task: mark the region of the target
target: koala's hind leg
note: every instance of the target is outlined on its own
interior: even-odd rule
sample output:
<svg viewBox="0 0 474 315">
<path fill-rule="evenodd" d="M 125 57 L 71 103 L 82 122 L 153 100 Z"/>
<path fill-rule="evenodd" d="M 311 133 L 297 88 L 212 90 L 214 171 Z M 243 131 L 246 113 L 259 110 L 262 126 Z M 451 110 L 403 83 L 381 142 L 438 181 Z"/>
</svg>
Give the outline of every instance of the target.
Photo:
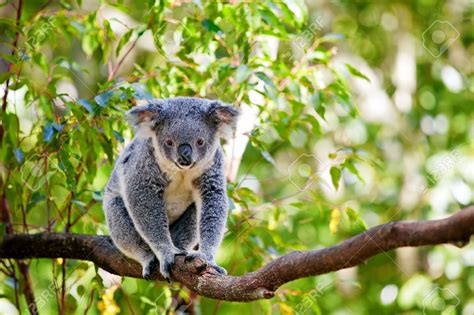
<svg viewBox="0 0 474 315">
<path fill-rule="evenodd" d="M 192 249 L 196 244 L 198 239 L 197 234 L 197 212 L 194 202 L 186 210 L 170 227 L 170 232 L 172 240 L 175 246 L 180 249 L 187 251 Z"/>
<path fill-rule="evenodd" d="M 146 242 L 142 239 L 136 230 L 124 204 L 122 198 L 117 196 L 104 201 L 104 207 L 111 237 L 115 245 L 127 256 L 139 262 L 143 266 L 142 274 L 145 279 L 149 278 L 154 268 L 158 267 L 158 261 Z"/>
</svg>

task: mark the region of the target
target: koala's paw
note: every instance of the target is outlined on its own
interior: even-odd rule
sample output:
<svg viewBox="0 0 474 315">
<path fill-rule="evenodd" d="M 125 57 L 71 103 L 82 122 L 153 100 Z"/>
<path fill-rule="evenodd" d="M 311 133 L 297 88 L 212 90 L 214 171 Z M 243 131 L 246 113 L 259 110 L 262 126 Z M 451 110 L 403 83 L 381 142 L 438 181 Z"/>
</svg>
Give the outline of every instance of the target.
<svg viewBox="0 0 474 315">
<path fill-rule="evenodd" d="M 152 257 L 154 258 L 148 262 L 149 263 L 144 266 L 143 265 L 143 270 L 142 274 L 144 279 L 149 280 L 151 280 L 151 276 L 155 269 L 156 270 L 158 268 L 159 264 L 159 262 L 157 258 L 156 257 Z"/>
<path fill-rule="evenodd" d="M 225 269 L 217 265 L 213 260 L 209 260 L 206 255 L 198 251 L 196 251 L 188 254 L 185 258 L 185 262 L 193 262 L 196 269 L 198 273 L 200 273 L 204 271 L 208 266 L 213 268 L 217 273 L 225 275 L 227 273 Z"/>
<path fill-rule="evenodd" d="M 202 272 L 206 269 L 208 265 L 208 261 L 205 255 L 200 252 L 196 251 L 195 251 L 188 253 L 185 258 L 185 262 L 187 263 L 191 263 L 192 261 L 194 268 L 195 268 L 197 273 L 201 273 Z"/>
<path fill-rule="evenodd" d="M 170 282 L 171 269 L 175 261 L 175 256 L 182 255 L 187 255 L 187 253 L 183 251 L 178 250 L 160 254 L 159 263 L 160 272 L 167 281 L 169 284 Z"/>
</svg>

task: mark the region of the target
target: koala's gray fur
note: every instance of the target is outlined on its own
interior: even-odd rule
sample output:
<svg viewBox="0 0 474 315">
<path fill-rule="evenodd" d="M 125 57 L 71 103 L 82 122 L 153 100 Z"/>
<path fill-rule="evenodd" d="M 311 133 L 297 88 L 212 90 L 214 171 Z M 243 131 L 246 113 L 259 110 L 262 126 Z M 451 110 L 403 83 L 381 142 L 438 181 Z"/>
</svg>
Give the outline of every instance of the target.
<svg viewBox="0 0 474 315">
<path fill-rule="evenodd" d="M 163 100 L 153 100 L 148 104 L 135 107 L 128 112 L 129 119 L 136 128 L 137 134 L 118 159 L 106 188 L 103 206 L 112 239 L 117 247 L 125 254 L 141 263 L 144 279 L 149 277 L 158 260 L 161 274 L 168 279 L 176 255 L 186 255 L 186 261 L 198 257 L 205 260 L 220 273 L 225 273 L 224 269 L 215 264 L 215 254 L 223 237 L 228 211 L 223 155 L 219 140 L 231 131 L 237 120 L 238 112 L 235 108 L 216 101 L 196 98 L 175 98 Z"/>
</svg>

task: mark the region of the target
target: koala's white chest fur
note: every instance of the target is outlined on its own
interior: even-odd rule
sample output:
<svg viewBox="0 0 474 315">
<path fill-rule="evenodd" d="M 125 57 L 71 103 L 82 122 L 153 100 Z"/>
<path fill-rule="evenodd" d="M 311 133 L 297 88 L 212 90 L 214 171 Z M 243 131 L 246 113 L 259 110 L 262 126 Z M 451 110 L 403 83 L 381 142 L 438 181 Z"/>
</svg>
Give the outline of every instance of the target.
<svg viewBox="0 0 474 315">
<path fill-rule="evenodd" d="M 165 188 L 164 198 L 169 224 L 171 224 L 179 218 L 184 212 L 190 204 L 194 202 L 193 197 L 193 191 L 194 189 L 192 183 L 194 176 L 186 172 L 179 172 L 172 177 L 171 181 L 166 189 Z"/>
</svg>

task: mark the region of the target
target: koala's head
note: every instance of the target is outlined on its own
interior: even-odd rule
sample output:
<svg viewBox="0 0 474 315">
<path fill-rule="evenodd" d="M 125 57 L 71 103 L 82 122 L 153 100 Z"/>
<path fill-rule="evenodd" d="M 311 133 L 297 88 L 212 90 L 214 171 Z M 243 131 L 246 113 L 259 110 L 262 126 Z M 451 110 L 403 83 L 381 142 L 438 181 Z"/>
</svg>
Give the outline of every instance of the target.
<svg viewBox="0 0 474 315">
<path fill-rule="evenodd" d="M 136 106 L 128 112 L 129 121 L 136 127 L 139 134 L 146 137 L 151 137 L 158 152 L 159 159 L 166 159 L 169 165 L 173 165 L 179 169 L 188 169 L 207 161 L 212 157 L 221 139 L 229 136 L 236 122 L 239 113 L 237 109 L 214 100 L 181 97 L 172 99 L 154 100 L 145 105 Z"/>
</svg>

